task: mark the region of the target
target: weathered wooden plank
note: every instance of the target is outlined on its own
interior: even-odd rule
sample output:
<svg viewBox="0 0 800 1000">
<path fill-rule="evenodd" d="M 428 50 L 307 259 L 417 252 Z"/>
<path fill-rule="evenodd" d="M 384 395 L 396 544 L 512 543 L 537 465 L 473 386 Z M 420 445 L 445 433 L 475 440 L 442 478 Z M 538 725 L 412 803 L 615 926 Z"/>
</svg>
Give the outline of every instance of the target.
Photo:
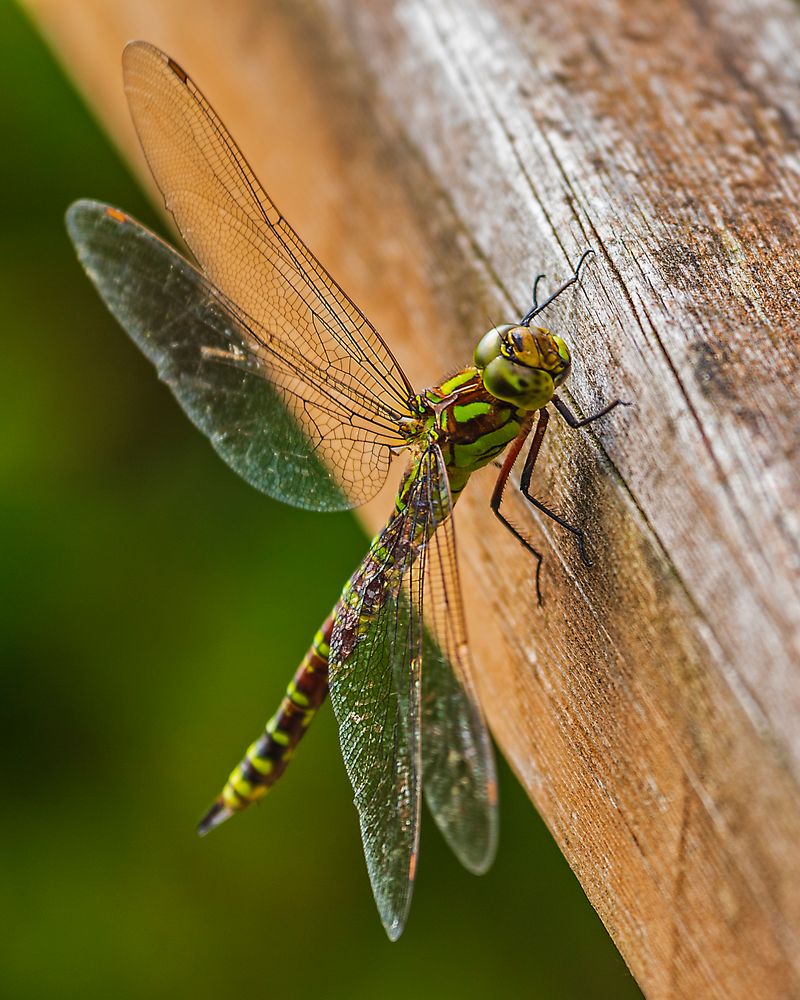
<svg viewBox="0 0 800 1000">
<path fill-rule="evenodd" d="M 538 495 L 590 530 L 594 567 L 583 568 L 571 541 L 511 497 L 508 509 L 546 548 L 545 608 L 534 606 L 530 563 L 485 510 L 492 476 L 475 481 L 457 516 L 462 566 L 484 701 L 497 739 L 550 826 L 641 985 L 650 996 L 800 996 L 800 794 L 800 574 L 798 381 L 800 144 L 800 11 L 786 0 L 635 3 L 587 2 L 354 3 L 336 0 L 309 6 L 243 3 L 224 12 L 212 3 L 85 3 L 66 6 L 36 0 L 29 5 L 117 139 L 136 157 L 119 84 L 118 53 L 126 37 L 148 37 L 187 66 L 232 128 L 277 203 L 384 333 L 417 385 L 464 361 L 484 327 L 524 312 L 533 274 L 564 277 L 586 244 L 598 251 L 579 292 L 547 318 L 568 338 L 577 360 L 569 396 L 586 413 L 617 394 L 636 403 L 586 433 L 555 426 L 537 482 Z M 374 527 L 388 509 L 385 496 L 366 513 Z"/>
</svg>

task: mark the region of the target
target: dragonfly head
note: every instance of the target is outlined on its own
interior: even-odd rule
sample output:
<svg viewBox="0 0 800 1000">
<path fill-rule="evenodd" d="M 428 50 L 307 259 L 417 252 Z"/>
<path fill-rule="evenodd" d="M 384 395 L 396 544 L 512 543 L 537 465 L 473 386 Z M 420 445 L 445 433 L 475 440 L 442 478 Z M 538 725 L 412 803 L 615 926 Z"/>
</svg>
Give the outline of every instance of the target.
<svg viewBox="0 0 800 1000">
<path fill-rule="evenodd" d="M 534 410 L 545 406 L 569 374 L 571 364 L 570 353 L 564 341 L 546 329 L 517 325 L 502 325 L 489 330 L 476 347 L 473 360 L 481 374 L 484 386 L 489 393 L 499 399 L 515 404 L 521 409 Z"/>
</svg>

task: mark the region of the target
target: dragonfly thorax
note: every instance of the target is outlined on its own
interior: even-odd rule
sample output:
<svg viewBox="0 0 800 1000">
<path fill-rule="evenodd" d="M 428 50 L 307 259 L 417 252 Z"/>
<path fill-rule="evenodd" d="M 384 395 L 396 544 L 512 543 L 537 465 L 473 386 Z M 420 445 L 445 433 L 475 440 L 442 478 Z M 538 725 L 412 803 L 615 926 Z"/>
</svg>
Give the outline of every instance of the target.
<svg viewBox="0 0 800 1000">
<path fill-rule="evenodd" d="M 569 350 L 563 340 L 546 329 L 517 325 L 500 325 L 486 332 L 474 351 L 474 363 L 479 370 L 486 390 L 497 398 L 527 410 L 538 410 L 549 402 L 556 388 L 563 383 L 569 373 L 571 362 Z"/>
</svg>

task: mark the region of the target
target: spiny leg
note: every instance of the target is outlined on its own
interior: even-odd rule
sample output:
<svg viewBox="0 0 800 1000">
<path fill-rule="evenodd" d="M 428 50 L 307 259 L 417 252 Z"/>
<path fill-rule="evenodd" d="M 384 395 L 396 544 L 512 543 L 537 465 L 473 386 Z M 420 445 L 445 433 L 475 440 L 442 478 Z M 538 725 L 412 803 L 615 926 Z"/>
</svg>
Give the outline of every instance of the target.
<svg viewBox="0 0 800 1000">
<path fill-rule="evenodd" d="M 536 560 L 536 590 L 538 604 L 542 604 L 540 581 L 541 568 L 543 557 L 507 518 L 503 514 L 500 508 L 508 479 L 516 460 L 520 453 L 533 425 L 534 413 L 532 412 L 525 420 L 516 439 L 512 442 L 501 467 L 491 498 L 491 509 L 501 522 Z M 539 418 L 530 448 L 529 453 L 538 454 L 549 417 L 546 410 L 539 410 Z"/>
<path fill-rule="evenodd" d="M 530 483 L 534 466 L 539 449 L 534 453 L 531 449 L 526 459 L 520 482 L 520 489 L 525 497 L 531 504 L 574 535 L 576 539 L 582 560 L 587 567 L 592 566 L 586 548 L 585 533 L 582 529 L 570 524 L 530 494 Z M 605 415 L 619 405 L 627 406 L 632 405 L 617 398 L 599 411 L 583 419 L 577 418 L 561 399 L 554 395 L 551 401 L 559 413 L 572 428 L 581 428 Z"/>
<path fill-rule="evenodd" d="M 575 536 L 581 557 L 585 565 L 592 566 L 586 548 L 584 532 L 561 517 L 532 495 L 530 491 L 531 478 L 549 420 L 549 412 L 542 408 L 538 413 L 538 421 L 524 465 L 520 483 L 520 490 L 525 498 L 536 508 Z M 537 560 L 536 578 L 537 602 L 542 605 L 540 582 L 541 568 L 543 557 L 502 514 L 500 507 L 505 487 L 512 468 L 522 448 L 532 425 L 532 414 L 510 448 L 502 467 L 493 492 L 491 504 L 494 513 Z"/>
<path fill-rule="evenodd" d="M 539 450 L 534 437 L 534 442 L 531 447 L 526 458 L 520 481 L 520 490 L 524 496 L 532 505 L 575 536 L 582 560 L 587 567 L 592 565 L 586 550 L 584 531 L 572 525 L 550 509 L 530 493 L 530 484 L 532 475 Z M 537 433 L 540 427 L 546 427 L 550 416 L 544 409 L 540 411 L 539 423 L 537 427 Z"/>
<path fill-rule="evenodd" d="M 597 412 L 585 418 L 580 419 L 576 417 L 563 401 L 554 395 L 551 401 L 558 412 L 571 428 L 575 429 L 583 427 L 604 416 L 618 406 L 629 406 L 633 404 L 620 399 L 616 399 Z"/>
</svg>

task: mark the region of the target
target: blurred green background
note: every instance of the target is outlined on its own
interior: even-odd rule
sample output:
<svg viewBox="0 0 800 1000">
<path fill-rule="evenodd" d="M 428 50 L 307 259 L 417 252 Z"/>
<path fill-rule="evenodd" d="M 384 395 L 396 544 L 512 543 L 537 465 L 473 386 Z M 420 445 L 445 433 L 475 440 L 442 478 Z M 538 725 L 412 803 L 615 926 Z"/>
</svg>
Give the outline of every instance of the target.
<svg viewBox="0 0 800 1000">
<path fill-rule="evenodd" d="M 431 822 L 426 822 L 416 895 L 407 931 L 397 945 L 386 940 L 369 891 L 354 812 L 329 709 L 322 711 L 283 783 L 260 805 L 202 842 L 193 827 L 242 750 L 270 715 L 311 637 L 366 547 L 364 534 L 350 516 L 307 514 L 273 503 L 237 480 L 186 420 L 143 358 L 109 318 L 72 256 L 61 218 L 74 197 L 93 196 L 116 203 L 152 224 L 156 217 L 28 23 L 12 3 L 0 6 L 1 259 L 3 361 L 0 367 L 0 500 L 3 820 L 0 826 L 0 886 L 4 898 L 0 991 L 13 998 L 304 997 L 634 997 L 640 993 L 542 823 L 507 768 L 501 767 L 502 833 L 498 861 L 486 878 L 472 878 L 452 858 Z"/>
</svg>

